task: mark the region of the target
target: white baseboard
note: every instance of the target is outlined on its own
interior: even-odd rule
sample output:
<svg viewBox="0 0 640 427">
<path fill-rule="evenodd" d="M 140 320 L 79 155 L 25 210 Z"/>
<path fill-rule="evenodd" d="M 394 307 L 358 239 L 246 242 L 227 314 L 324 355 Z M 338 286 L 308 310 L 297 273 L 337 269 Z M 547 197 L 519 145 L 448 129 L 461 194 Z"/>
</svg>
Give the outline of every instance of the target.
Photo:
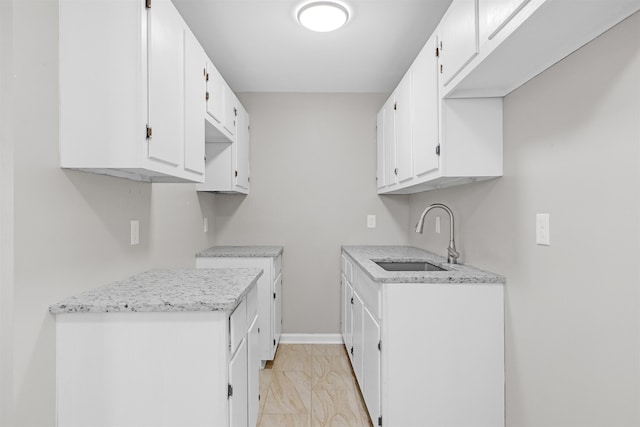
<svg viewBox="0 0 640 427">
<path fill-rule="evenodd" d="M 285 334 L 281 334 L 279 343 L 282 344 L 342 344 L 343 342 L 342 335 L 338 333 L 334 334 L 297 334 L 293 333 L 289 334 Z"/>
</svg>

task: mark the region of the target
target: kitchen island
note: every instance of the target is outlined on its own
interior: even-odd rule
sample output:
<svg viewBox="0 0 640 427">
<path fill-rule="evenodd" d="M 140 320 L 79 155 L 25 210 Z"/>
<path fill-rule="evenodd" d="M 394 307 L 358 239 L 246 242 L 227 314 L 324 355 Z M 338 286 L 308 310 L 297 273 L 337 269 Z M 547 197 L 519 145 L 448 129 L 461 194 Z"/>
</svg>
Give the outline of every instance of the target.
<svg viewBox="0 0 640 427">
<path fill-rule="evenodd" d="M 257 280 L 263 274 L 260 269 L 239 268 L 235 269 L 206 269 L 152 270 L 64 300 L 50 307 L 50 312 L 56 315 L 57 426 L 211 426 L 247 425 L 258 404 L 258 379 Z"/>
</svg>

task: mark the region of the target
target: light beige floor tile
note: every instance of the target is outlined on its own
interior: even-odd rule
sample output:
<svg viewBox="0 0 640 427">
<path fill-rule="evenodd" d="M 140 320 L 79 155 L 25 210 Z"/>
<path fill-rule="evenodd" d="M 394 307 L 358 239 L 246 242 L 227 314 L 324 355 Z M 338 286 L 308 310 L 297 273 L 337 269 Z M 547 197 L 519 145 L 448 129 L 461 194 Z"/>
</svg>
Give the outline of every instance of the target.
<svg viewBox="0 0 640 427">
<path fill-rule="evenodd" d="M 365 427 L 369 426 L 368 417 L 364 417 L 360 410 L 358 399 L 360 398 L 351 390 L 329 389 L 314 389 L 312 392 L 312 401 L 311 426 L 352 427 Z"/>
<path fill-rule="evenodd" d="M 339 356 L 346 355 L 345 348 L 343 344 L 324 344 L 322 345 L 313 345 L 312 350 L 314 355 L 320 355 Z"/>
<path fill-rule="evenodd" d="M 310 373 L 301 371 L 276 371 L 274 370 L 271 377 L 271 383 L 266 397 L 266 401 L 263 410 L 263 415 L 268 414 L 299 414 L 308 413 L 311 408 L 311 378 Z"/>
<path fill-rule="evenodd" d="M 307 427 L 310 425 L 309 414 L 264 414 L 260 422 L 260 427 Z"/>
<path fill-rule="evenodd" d="M 300 371 L 311 372 L 311 364 L 312 350 L 311 346 L 305 345 L 282 345 L 278 347 L 276 356 L 274 360 L 272 369 L 275 371 Z"/>
<path fill-rule="evenodd" d="M 353 375 L 346 356 L 342 357 L 338 356 L 318 356 L 314 355 L 312 359 L 313 368 L 312 383 L 312 388 L 320 387 L 334 389 L 338 388 L 345 389 L 352 389 L 354 382 Z"/>
</svg>

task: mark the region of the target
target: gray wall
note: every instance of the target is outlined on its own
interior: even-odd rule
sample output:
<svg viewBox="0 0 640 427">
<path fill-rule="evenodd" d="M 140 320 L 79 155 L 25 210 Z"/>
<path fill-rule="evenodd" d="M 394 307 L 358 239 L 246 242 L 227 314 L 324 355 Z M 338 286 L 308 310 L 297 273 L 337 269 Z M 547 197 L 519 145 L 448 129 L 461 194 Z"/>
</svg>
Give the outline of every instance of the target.
<svg viewBox="0 0 640 427">
<path fill-rule="evenodd" d="M 11 121 L 10 119 L 11 103 L 7 94 L 11 83 L 12 69 L 12 4 L 8 1 L 0 1 L 0 426 L 8 425 L 9 421 L 10 402 L 12 401 L 13 385 L 13 327 L 12 322 L 13 280 L 13 166 L 12 142 L 9 137 Z"/>
<path fill-rule="evenodd" d="M 214 227 L 214 196 L 198 195 L 193 184 L 150 184 L 60 169 L 58 165 L 57 1 L 19 1 L 13 3 L 13 26 L 15 76 L 13 80 L 13 127 L 15 182 L 15 269 L 14 298 L 10 307 L 13 312 L 13 367 L 3 366 L 3 371 L 13 372 L 15 418 L 11 426 L 52 426 L 55 419 L 55 320 L 48 312 L 48 305 L 73 294 L 155 267 L 191 267 L 195 265 L 194 252 L 213 245 Z M 140 219 L 140 246 L 129 246 L 129 219 Z M 205 235 L 202 227 L 202 216 L 210 217 L 210 231 Z"/>
<path fill-rule="evenodd" d="M 376 113 L 385 99 L 384 95 L 366 94 L 250 94 L 241 95 L 242 103 L 251 113 L 251 190 L 249 196 L 216 195 L 216 244 L 272 244 L 284 246 L 283 269 L 283 332 L 288 333 L 339 333 L 339 305 L 340 246 L 344 244 L 407 244 L 408 196 L 378 197 L 375 190 Z M 377 214 L 377 229 L 366 229 L 366 214 Z"/>
<path fill-rule="evenodd" d="M 504 274 L 507 278 L 506 295 L 506 359 L 507 425 L 515 427 L 569 427 L 606 426 L 627 427 L 640 425 L 640 265 L 640 124 L 640 14 L 637 14 L 506 97 L 504 113 L 504 176 L 498 180 L 410 196 L 411 225 L 430 202 L 443 202 L 452 208 L 456 216 L 458 246 L 465 262 Z M 434 216 L 443 214 L 433 210 L 421 236 L 410 231 L 410 244 L 445 254 L 447 233 L 434 234 Z M 535 245 L 535 213 L 550 213 L 551 247 Z"/>
</svg>

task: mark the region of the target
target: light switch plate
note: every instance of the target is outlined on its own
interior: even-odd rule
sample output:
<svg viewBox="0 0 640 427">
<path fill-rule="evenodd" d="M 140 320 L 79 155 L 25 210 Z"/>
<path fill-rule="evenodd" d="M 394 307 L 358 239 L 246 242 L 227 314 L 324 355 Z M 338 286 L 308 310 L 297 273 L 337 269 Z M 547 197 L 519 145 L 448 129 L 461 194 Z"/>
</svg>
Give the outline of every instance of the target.
<svg viewBox="0 0 640 427">
<path fill-rule="evenodd" d="M 368 215 L 367 218 L 367 228 L 374 229 L 376 228 L 376 215 Z"/>
<path fill-rule="evenodd" d="M 133 245 L 138 245 L 139 243 L 139 220 L 131 220 L 130 223 L 130 244 Z"/>
<path fill-rule="evenodd" d="M 550 214 L 546 213 L 536 214 L 536 244 L 550 246 Z"/>
</svg>

